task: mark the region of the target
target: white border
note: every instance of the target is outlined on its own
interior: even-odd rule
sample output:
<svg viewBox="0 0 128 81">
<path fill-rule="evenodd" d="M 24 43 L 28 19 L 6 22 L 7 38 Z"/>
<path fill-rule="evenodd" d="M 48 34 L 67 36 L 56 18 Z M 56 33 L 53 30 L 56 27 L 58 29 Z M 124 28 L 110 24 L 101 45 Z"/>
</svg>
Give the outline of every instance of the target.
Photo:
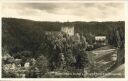
<svg viewBox="0 0 128 81">
<path fill-rule="evenodd" d="M 118 1 L 110 0 L 105 0 L 107 1 L 103 0 L 105 1 L 101 0 L 59 0 L 61 1 L 57 0 L 59 1 L 55 0 L 36 0 L 38 1 L 34 0 L 28 0 L 30 1 L 24 0 L 18 0 L 20 1 L 16 0 L 1 0 L 1 3 L 95 3 L 93 2 L 98 3 L 110 3 L 108 2 L 115 3 L 123 3 L 128 1 L 126 0 L 127 1 L 121 0 L 116 0 Z"/>
<path fill-rule="evenodd" d="M 1 43 L 2 45 L 1 37 L 2 39 L 2 30 L 1 32 L 2 28 L 2 24 L 1 23 L 2 23 L 1 16 L 2 18 L 2 13 L 0 13 L 0 55 L 1 53 L 0 58 L 1 61 L 2 59 L 2 49 L 1 51 L 2 47 Z M 2 74 L 2 72 L 1 67 L 2 69 L 1 64 L 2 66 L 1 62 L 0 60 L 0 75 Z M 0 3 L 0 12 L 2 8 L 1 7 L 2 5 L 1 4 L 3 3 Z"/>
<path fill-rule="evenodd" d="M 28 0 L 30 1 L 24 0 L 18 0 L 20 1 L 16 0 L 6 0 L 8 1 L 2 0 L 0 4 L 0 11 L 1 9 L 1 4 L 4 3 L 110 3 L 108 2 L 115 3 L 125 3 L 125 14 L 124 14 L 126 17 L 125 21 L 125 78 L 2 78 L 0 77 L 0 80 L 5 80 L 5 81 L 9 80 L 14 81 L 20 80 L 21 81 L 29 80 L 34 81 L 41 81 L 39 80 L 48 81 L 70 81 L 68 80 L 77 81 L 105 81 L 103 80 L 108 81 L 112 80 L 119 81 L 128 81 L 128 74 L 127 76 L 128 72 L 128 69 L 126 69 L 127 68 L 128 60 L 127 61 L 126 59 L 128 59 L 128 53 L 127 55 L 128 51 L 127 52 L 128 45 L 128 40 L 127 42 L 128 36 L 127 38 L 128 34 L 127 32 L 128 28 L 128 17 L 127 19 L 128 15 L 127 17 L 128 13 L 128 2 L 127 0 L 125 1 L 119 0 L 115 1 L 115 0 L 114 1 L 108 0 L 109 1 L 105 0 L 107 1 L 100 0 L 98 1 L 94 0 L 86 1 L 88 0 L 84 1 L 81 0 L 77 1 L 72 1 L 74 0 L 70 1 L 54 1 L 56 0 L 52 1 L 38 1 Z M 1 22 L 1 18 L 0 20 L 0 27 L 1 25 L 0 31 L 1 35 L 0 36 L 0 47 L 1 45 L 1 41 L 2 43 L 1 38 L 2 33 L 1 30 L 2 29 Z M 1 67 L 0 68 L 0 75 L 1 77 Z M 1 46 L 0 49 L 0 54 L 2 55 L 1 52 Z M 1 59 L 2 56 L 0 56 L 0 59 Z M 0 61 L 0 65 L 1 65 L 1 61 Z M 2 15 L 1 13 L 0 17 Z"/>
<path fill-rule="evenodd" d="M 128 81 L 128 64 L 127 66 L 128 62 L 128 31 L 127 33 L 128 29 L 128 1 L 125 1 L 125 76 Z M 126 70 L 126 68 L 127 68 L 127 69 Z"/>
</svg>

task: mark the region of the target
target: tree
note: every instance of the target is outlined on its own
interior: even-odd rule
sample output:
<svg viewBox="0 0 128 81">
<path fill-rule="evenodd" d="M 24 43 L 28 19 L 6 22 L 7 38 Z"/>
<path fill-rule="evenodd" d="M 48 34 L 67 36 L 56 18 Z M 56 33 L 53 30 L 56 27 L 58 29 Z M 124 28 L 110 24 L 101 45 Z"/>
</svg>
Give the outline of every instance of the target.
<svg viewBox="0 0 128 81">
<path fill-rule="evenodd" d="M 124 55 L 124 51 L 125 51 L 124 47 L 125 41 L 124 43 L 125 39 L 124 35 L 125 37 L 124 32 L 124 31 L 123 27 L 116 27 L 118 28 L 113 28 L 113 29 L 109 35 L 108 41 L 109 43 L 110 44 L 117 48 L 117 59 L 115 63 L 111 68 L 112 69 L 113 69 L 123 63 L 124 63 L 124 59 L 125 59 Z"/>
<path fill-rule="evenodd" d="M 75 64 L 77 69 L 84 69 L 87 65 L 89 63 L 86 52 L 87 46 L 86 38 L 83 36 L 81 36 L 79 41 L 76 41 L 74 47 L 73 51 L 74 49 L 73 53 L 74 52 L 76 60 L 76 63 Z M 79 36 L 78 35 L 78 37 L 79 37 Z"/>
<path fill-rule="evenodd" d="M 46 57 L 42 55 L 40 56 L 39 57 L 36 61 L 35 67 L 38 67 L 34 69 L 38 70 L 40 71 L 36 71 L 41 73 L 37 76 L 39 76 L 42 77 L 44 74 L 48 72 L 48 61 Z"/>
</svg>

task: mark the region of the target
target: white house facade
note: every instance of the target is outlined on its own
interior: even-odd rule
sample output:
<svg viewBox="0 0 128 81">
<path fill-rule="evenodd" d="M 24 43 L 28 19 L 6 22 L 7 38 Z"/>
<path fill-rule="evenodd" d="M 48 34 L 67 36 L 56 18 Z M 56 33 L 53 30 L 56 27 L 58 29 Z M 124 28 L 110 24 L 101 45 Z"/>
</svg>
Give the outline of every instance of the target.
<svg viewBox="0 0 128 81">
<path fill-rule="evenodd" d="M 95 36 L 95 40 L 97 41 L 101 41 L 106 40 L 106 36 Z"/>
</svg>

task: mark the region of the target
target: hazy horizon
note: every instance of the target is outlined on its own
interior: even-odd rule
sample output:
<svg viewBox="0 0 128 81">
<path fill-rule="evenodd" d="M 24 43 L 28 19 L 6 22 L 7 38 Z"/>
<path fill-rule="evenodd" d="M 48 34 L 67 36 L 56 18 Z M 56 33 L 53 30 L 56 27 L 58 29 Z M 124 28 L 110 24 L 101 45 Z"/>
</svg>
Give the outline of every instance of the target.
<svg viewBox="0 0 128 81">
<path fill-rule="evenodd" d="M 47 21 L 35 20 L 22 18 L 10 17 L 2 17 L 3 20 L 3 18 L 10 19 L 8 18 L 15 19 L 20 19 L 33 21 L 38 22 L 58 22 L 62 23 L 67 22 L 125 22 L 125 20 L 113 21 Z"/>
</svg>

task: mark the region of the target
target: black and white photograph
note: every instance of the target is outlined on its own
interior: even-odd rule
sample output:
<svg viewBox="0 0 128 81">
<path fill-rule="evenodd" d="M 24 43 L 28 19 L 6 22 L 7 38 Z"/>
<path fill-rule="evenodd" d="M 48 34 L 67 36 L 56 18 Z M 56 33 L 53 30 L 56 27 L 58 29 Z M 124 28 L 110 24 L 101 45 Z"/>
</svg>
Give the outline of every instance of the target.
<svg viewBox="0 0 128 81">
<path fill-rule="evenodd" d="M 12 3 L 14 2 L 8 3 L 2 3 L 1 14 L 2 12 L 2 49 L 2 66 L 1 64 L 2 72 L 2 78 L 125 78 L 125 4 L 122 2 L 93 2 L 88 2 L 61 2 L 57 3 L 53 2 L 33 2 L 29 3 L 25 2 L 20 3 L 18 2 Z"/>
</svg>

